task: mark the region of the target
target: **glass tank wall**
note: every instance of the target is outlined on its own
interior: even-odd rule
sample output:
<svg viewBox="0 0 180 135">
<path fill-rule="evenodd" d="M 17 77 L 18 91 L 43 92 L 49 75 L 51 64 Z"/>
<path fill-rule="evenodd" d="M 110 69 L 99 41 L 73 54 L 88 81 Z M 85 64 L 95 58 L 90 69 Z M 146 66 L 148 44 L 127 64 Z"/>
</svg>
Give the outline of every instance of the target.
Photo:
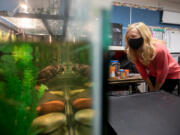
<svg viewBox="0 0 180 135">
<path fill-rule="evenodd" d="M 42 0 L 37 1 L 33 0 L 29 0 L 22 3 L 18 3 L 17 7 L 10 11 L 0 11 L 0 107 L 0 120 L 1 133 L 4 135 L 93 135 L 99 135 L 103 133 L 102 128 L 102 124 L 103 114 L 102 110 L 103 98 L 103 61 L 104 57 L 103 48 L 106 52 L 109 44 L 108 36 L 109 34 L 109 9 L 110 3 L 101 1 L 76 0 L 72 1 L 68 0 L 44 0 L 41 6 Z"/>
</svg>

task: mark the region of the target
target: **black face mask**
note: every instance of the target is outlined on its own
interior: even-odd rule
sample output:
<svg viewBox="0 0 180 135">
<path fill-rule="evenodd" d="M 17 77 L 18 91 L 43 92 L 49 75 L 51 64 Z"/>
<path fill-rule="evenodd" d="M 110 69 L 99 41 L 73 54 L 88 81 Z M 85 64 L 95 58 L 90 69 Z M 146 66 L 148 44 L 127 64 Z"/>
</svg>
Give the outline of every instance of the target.
<svg viewBox="0 0 180 135">
<path fill-rule="evenodd" d="M 142 37 L 133 39 L 132 38 L 130 39 L 128 39 L 128 43 L 130 47 L 131 48 L 135 50 L 139 49 L 143 44 L 143 38 Z"/>
</svg>

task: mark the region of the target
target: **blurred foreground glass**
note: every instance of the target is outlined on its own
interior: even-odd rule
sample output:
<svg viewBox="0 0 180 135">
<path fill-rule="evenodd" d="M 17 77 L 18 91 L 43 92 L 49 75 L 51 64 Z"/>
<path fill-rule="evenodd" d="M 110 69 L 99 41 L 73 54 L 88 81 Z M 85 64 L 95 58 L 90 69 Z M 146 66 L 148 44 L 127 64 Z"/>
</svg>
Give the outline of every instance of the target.
<svg viewBox="0 0 180 135">
<path fill-rule="evenodd" d="M 18 10 L 14 13 L 10 15 L 5 12 L 0 12 L 0 17 L 3 27 L 0 32 L 0 102 L 1 106 L 0 111 L 0 119 L 1 133 L 9 135 L 33 135 L 37 134 L 50 135 L 92 135 L 90 134 L 98 135 L 102 134 L 103 112 L 103 65 L 109 42 L 108 38 L 109 32 L 109 9 L 110 3 L 101 1 L 76 0 L 72 1 L 66 0 L 54 0 L 54 4 L 48 1 L 42 7 L 41 2 L 33 1 L 26 2 L 28 8 L 25 12 Z"/>
</svg>

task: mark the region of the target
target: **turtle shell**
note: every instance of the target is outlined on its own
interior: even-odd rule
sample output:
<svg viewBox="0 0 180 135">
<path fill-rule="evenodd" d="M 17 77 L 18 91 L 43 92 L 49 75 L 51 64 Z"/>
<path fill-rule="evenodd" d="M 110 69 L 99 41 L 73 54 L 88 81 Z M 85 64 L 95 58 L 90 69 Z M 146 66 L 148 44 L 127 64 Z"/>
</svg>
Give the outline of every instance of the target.
<svg viewBox="0 0 180 135">
<path fill-rule="evenodd" d="M 72 71 L 77 72 L 81 75 L 87 78 L 91 77 L 90 76 L 90 71 L 91 73 L 90 69 L 91 70 L 89 65 L 81 64 L 74 64 L 72 67 Z"/>
<path fill-rule="evenodd" d="M 41 70 L 38 74 L 37 81 L 38 84 L 47 82 L 49 80 L 55 77 L 58 73 L 62 73 L 64 70 L 64 66 L 60 64 L 56 65 L 50 65 Z"/>
<path fill-rule="evenodd" d="M 80 65 L 80 67 L 79 72 L 84 76 L 88 77 L 89 79 L 90 73 L 90 66 L 89 65 L 85 65 L 84 64 Z"/>
</svg>

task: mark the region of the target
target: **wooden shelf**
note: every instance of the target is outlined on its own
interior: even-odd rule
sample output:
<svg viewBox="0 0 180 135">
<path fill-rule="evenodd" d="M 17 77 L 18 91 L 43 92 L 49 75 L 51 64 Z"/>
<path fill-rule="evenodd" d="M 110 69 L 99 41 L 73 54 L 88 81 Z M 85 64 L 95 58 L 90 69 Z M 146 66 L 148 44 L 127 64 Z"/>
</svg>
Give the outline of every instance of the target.
<svg viewBox="0 0 180 135">
<path fill-rule="evenodd" d="M 108 80 L 109 84 L 119 84 L 132 83 L 140 83 L 144 82 L 144 81 L 140 75 L 138 76 L 132 76 L 128 78 L 124 79 L 113 78 L 109 78 Z"/>
<path fill-rule="evenodd" d="M 109 46 L 109 50 L 112 51 L 125 51 L 125 47 L 123 46 Z"/>
</svg>

